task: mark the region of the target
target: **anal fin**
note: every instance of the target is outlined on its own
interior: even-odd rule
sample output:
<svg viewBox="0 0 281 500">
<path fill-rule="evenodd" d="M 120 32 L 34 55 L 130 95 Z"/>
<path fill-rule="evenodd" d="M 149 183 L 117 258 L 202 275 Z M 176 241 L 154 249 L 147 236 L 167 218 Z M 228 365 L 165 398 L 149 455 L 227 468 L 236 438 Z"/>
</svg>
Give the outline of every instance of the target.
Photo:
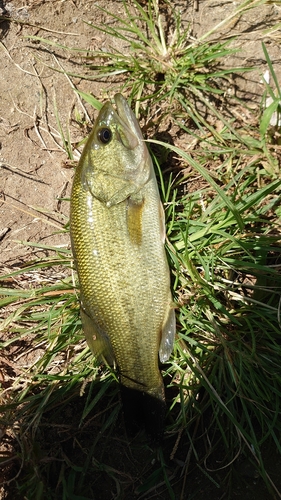
<svg viewBox="0 0 281 500">
<path fill-rule="evenodd" d="M 176 329 L 176 325 L 175 310 L 170 306 L 167 318 L 163 325 L 162 330 L 162 335 L 160 343 L 159 354 L 160 361 L 163 363 L 167 361 L 169 358 L 173 349 L 174 342 Z"/>
</svg>

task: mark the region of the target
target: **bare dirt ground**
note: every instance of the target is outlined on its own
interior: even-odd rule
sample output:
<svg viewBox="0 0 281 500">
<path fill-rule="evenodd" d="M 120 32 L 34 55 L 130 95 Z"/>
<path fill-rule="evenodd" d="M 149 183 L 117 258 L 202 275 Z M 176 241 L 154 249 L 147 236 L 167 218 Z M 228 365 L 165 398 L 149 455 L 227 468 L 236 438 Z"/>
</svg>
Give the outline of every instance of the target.
<svg viewBox="0 0 281 500">
<path fill-rule="evenodd" d="M 11 20 L 0 18 L 0 272 L 5 273 L 9 269 L 33 258 L 41 253 L 27 242 L 33 242 L 65 246 L 69 246 L 69 237 L 59 232 L 68 220 L 69 203 L 58 199 L 69 196 L 73 172 L 73 168 L 67 168 L 67 157 L 62 147 L 56 113 L 65 132 L 70 125 L 72 144 L 78 143 L 83 137 L 83 132 L 70 118 L 77 112 L 87 120 L 86 113 L 72 87 L 72 83 L 82 91 L 91 93 L 100 100 L 113 96 L 115 90 L 110 82 L 101 83 L 72 76 L 70 81 L 60 72 L 61 68 L 73 74 L 81 73 L 81 69 L 71 53 L 66 57 L 65 52 L 46 44 L 44 50 L 37 51 L 39 43 L 27 37 L 34 35 L 74 48 L 92 49 L 106 47 L 106 36 L 95 30 L 83 21 L 98 23 L 106 22 L 105 16 L 97 8 L 95 2 L 87 0 L 0 0 L 0 15 Z M 250 107 L 259 109 L 264 88 L 261 78 L 267 67 L 260 40 L 265 41 L 277 75 L 281 80 L 281 65 L 280 30 L 269 36 L 263 35 L 266 29 L 281 20 L 281 6 L 271 2 L 257 10 L 251 11 L 243 19 L 235 18 L 224 30 L 228 36 L 243 35 L 236 43 L 242 49 L 236 56 L 223 62 L 228 66 L 256 66 L 255 70 L 245 76 L 236 77 L 230 85 L 232 91 Z M 228 0 L 175 1 L 181 9 L 186 23 L 191 22 L 193 36 L 200 36 L 225 19 L 239 3 Z M 237 490 L 235 498 L 247 499 L 258 498 L 265 500 L 270 497 L 250 475 L 248 479 L 248 490 Z M 123 6 L 119 0 L 97 2 L 102 6 L 121 15 Z M 91 120 L 95 113 L 86 105 Z M 3 498 L 8 498 L 7 491 L 3 491 Z M 206 498 L 206 492 L 197 498 Z M 214 494 L 211 499 L 221 498 Z M 88 132 L 85 126 L 84 136 Z"/>
</svg>

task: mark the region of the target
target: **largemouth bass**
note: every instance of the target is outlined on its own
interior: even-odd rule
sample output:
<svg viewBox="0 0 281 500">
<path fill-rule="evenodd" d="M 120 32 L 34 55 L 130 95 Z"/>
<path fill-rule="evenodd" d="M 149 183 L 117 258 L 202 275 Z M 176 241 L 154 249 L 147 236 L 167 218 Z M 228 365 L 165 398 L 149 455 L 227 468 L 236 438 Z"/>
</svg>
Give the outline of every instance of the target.
<svg viewBox="0 0 281 500">
<path fill-rule="evenodd" d="M 72 247 L 81 289 L 81 315 L 84 332 L 89 346 L 94 354 L 108 363 L 117 367 L 123 392 L 123 402 L 125 413 L 130 411 L 130 405 L 135 408 L 135 418 L 142 413 L 148 433 L 160 435 L 165 409 L 164 387 L 158 364 L 158 354 L 161 362 L 167 361 L 172 351 L 175 332 L 175 317 L 170 288 L 170 276 L 164 247 L 165 233 L 165 219 L 151 158 L 134 114 L 120 93 L 114 96 L 116 111 L 108 101 L 101 109 L 85 146 L 75 173 L 71 196 L 71 212 L 70 222 Z"/>
</svg>

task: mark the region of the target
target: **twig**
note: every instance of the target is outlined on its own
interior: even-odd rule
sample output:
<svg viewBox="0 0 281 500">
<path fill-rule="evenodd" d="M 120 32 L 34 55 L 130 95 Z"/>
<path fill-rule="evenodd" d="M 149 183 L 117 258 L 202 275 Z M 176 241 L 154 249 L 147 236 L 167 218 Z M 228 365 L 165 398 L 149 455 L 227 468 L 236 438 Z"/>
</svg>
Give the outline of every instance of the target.
<svg viewBox="0 0 281 500">
<path fill-rule="evenodd" d="M 6 235 L 11 229 L 12 228 L 6 227 L 1 230 L 0 231 L 0 241 L 2 241 Z"/>
<path fill-rule="evenodd" d="M 73 82 L 71 80 L 68 75 L 65 71 L 63 67 L 55 55 L 56 54 L 52 54 L 57 64 L 60 68 L 68 81 L 72 89 L 77 91 L 77 89 Z M 78 93 L 77 92 L 77 96 L 81 106 L 89 122 L 90 121 L 91 123 L 91 119 Z"/>
<path fill-rule="evenodd" d="M 80 33 L 77 31 L 76 33 L 59 31 L 48 28 L 43 26 L 39 26 L 35 24 L 25 21 L 21 21 L 21 20 L 10 17 L 4 16 L 0 16 L 0 20 L 6 21 L 8 22 L 12 22 L 26 26 L 35 27 L 38 31 L 41 30 L 57 34 L 73 36 L 80 36 Z"/>
<path fill-rule="evenodd" d="M 25 73 L 34 77 L 34 76 L 38 76 L 37 75 L 28 71 L 23 69 L 21 66 L 16 63 L 10 54 L 8 50 L 3 43 L 3 42 L 0 41 L 0 46 L 2 46 L 2 47 L 7 54 L 9 58 L 18 69 Z"/>
</svg>

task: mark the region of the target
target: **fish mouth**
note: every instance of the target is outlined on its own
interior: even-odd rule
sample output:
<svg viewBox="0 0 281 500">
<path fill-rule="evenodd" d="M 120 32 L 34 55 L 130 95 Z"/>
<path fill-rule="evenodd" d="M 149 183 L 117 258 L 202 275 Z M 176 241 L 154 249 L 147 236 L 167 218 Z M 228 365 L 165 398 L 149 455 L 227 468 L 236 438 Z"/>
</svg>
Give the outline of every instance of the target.
<svg viewBox="0 0 281 500">
<path fill-rule="evenodd" d="M 114 96 L 115 106 L 116 104 L 117 112 L 119 118 L 128 129 L 131 130 L 138 139 L 140 143 L 143 139 L 141 130 L 137 120 L 133 112 L 127 102 L 125 98 L 119 93 Z"/>
<path fill-rule="evenodd" d="M 138 146 L 141 149 L 143 157 L 143 161 L 147 162 L 151 161 L 147 147 L 143 138 L 142 132 L 137 119 L 125 98 L 118 92 L 114 97 L 116 108 L 116 113 L 120 122 L 127 131 L 130 142 L 128 141 L 125 142 L 121 139 L 125 146 L 130 147 L 131 150 Z"/>
</svg>

